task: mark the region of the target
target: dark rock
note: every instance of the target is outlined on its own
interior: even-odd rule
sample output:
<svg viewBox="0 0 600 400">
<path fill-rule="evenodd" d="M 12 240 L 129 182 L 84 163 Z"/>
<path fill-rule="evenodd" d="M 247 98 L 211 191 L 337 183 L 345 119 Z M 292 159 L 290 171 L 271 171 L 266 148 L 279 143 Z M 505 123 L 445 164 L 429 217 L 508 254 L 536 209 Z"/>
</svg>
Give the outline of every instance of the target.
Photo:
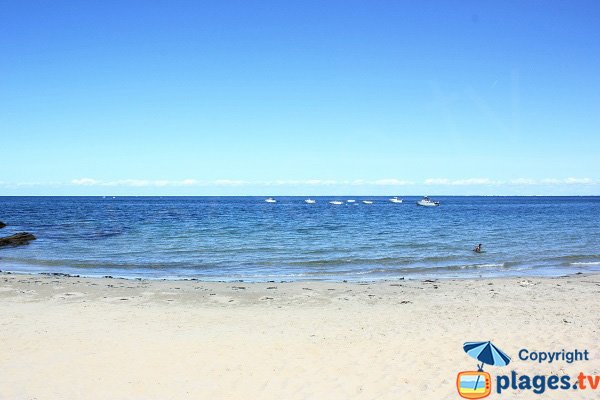
<svg viewBox="0 0 600 400">
<path fill-rule="evenodd" d="M 5 227 L 7 225 L 1 221 L 0 222 L 0 229 Z"/>
<path fill-rule="evenodd" d="M 72 277 L 77 278 L 81 276 L 79 275 L 72 275 L 67 273 L 51 272 L 43 272 L 39 274 L 41 275 L 57 277 Z"/>
<path fill-rule="evenodd" d="M 24 245 L 28 244 L 31 240 L 36 240 L 36 238 L 33 234 L 25 232 L 20 232 L 6 237 L 0 238 L 0 247 L 7 246 L 11 246 Z"/>
</svg>

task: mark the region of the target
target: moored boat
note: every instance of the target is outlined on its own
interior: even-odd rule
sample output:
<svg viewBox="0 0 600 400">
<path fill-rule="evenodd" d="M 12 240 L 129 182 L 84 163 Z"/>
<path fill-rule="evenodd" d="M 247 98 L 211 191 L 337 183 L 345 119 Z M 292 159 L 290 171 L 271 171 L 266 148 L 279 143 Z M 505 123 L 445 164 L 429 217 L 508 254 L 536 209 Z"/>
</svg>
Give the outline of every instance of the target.
<svg viewBox="0 0 600 400">
<path fill-rule="evenodd" d="M 420 200 L 415 203 L 419 206 L 430 207 L 436 207 L 440 205 L 439 201 L 435 201 L 431 200 L 428 196 L 426 196 L 422 199 Z"/>
</svg>

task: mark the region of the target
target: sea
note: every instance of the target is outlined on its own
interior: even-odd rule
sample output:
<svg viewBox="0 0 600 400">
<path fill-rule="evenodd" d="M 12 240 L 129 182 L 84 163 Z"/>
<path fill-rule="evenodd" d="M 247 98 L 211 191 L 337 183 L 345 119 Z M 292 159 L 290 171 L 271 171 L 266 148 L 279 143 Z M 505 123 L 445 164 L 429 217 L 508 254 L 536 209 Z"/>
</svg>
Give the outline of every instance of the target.
<svg viewBox="0 0 600 400">
<path fill-rule="evenodd" d="M 441 203 L 439 207 L 420 207 L 415 204 L 419 197 L 404 197 L 402 205 L 391 203 L 388 197 L 314 197 L 316 204 L 306 204 L 303 197 L 276 197 L 277 203 L 266 203 L 264 197 L 108 197 L 0 197 L 0 220 L 9 225 L 0 230 L 0 237 L 23 231 L 33 233 L 38 239 L 25 246 L 0 248 L 0 271 L 18 273 L 58 273 L 85 276 L 101 276 L 160 279 L 196 279 L 206 281 L 291 281 L 301 280 L 360 281 L 439 278 L 467 278 L 509 276 L 553 276 L 600 271 L 600 197 L 432 197 Z M 471 250 L 481 242 L 483 253 L 476 253 Z M 343 205 L 328 204 L 333 200 L 341 200 Z M 371 200 L 374 204 L 364 204 L 361 200 Z"/>
</svg>

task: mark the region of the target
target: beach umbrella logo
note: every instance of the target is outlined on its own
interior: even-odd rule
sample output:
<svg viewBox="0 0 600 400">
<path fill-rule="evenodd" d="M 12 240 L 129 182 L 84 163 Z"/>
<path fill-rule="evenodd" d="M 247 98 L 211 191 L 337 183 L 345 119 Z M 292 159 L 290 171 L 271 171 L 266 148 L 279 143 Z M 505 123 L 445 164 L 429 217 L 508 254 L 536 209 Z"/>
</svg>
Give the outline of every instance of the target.
<svg viewBox="0 0 600 400">
<path fill-rule="evenodd" d="M 478 361 L 477 367 L 477 371 L 463 371 L 458 374 L 456 383 L 458 392 L 461 397 L 469 399 L 480 399 L 488 396 L 491 392 L 491 375 L 483 370 L 484 365 L 499 366 L 507 366 L 512 359 L 490 341 L 484 342 L 465 342 L 462 349 L 470 356 Z"/>
</svg>

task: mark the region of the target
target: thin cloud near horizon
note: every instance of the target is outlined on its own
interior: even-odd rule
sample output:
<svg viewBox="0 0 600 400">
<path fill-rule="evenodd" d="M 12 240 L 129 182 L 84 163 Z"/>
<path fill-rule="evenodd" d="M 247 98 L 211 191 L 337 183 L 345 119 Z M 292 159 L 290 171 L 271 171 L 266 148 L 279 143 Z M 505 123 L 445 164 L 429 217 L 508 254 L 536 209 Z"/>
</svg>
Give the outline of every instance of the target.
<svg viewBox="0 0 600 400">
<path fill-rule="evenodd" d="M 521 185 L 525 186 L 534 185 L 600 185 L 600 179 L 570 177 L 562 179 L 551 178 L 539 179 L 521 178 L 505 181 L 486 178 L 449 179 L 445 178 L 428 178 L 421 182 L 392 178 L 372 180 L 322 180 L 318 179 L 258 181 L 221 179 L 209 181 L 205 181 L 194 179 L 172 180 L 141 180 L 131 179 L 112 181 L 105 181 L 88 178 L 75 179 L 70 182 L 74 185 L 98 186 L 164 187 L 169 186 L 409 186 L 421 184 L 435 186 L 484 186 Z"/>
<path fill-rule="evenodd" d="M 0 181 L 0 185 L 5 187 L 54 186 L 101 187 L 129 187 L 134 188 L 153 187 L 157 188 L 176 187 L 226 187 L 259 186 L 263 187 L 276 186 L 414 186 L 418 185 L 435 186 L 541 186 L 580 185 L 585 186 L 600 185 L 600 179 L 571 177 L 565 178 L 546 178 L 542 179 L 520 178 L 508 180 L 496 180 L 488 178 L 468 178 L 460 179 L 438 178 L 428 178 L 422 181 L 415 181 L 393 178 L 386 178 L 374 180 L 333 180 L 321 179 L 257 181 L 230 179 L 202 180 L 191 178 L 176 180 L 146 179 L 133 179 L 105 180 L 85 177 L 74 179 L 68 182 L 28 182 L 14 183 Z"/>
</svg>

